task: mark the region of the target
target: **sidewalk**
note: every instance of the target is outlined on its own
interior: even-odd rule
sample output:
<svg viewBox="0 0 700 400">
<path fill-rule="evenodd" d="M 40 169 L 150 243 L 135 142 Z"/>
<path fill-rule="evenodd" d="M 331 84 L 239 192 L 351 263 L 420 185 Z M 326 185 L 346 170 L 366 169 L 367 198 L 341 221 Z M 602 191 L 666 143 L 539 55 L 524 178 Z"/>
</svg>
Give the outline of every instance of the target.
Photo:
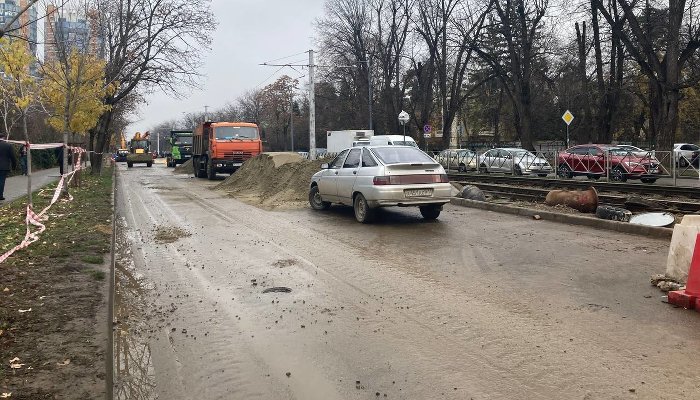
<svg viewBox="0 0 700 400">
<path fill-rule="evenodd" d="M 8 177 L 6 181 L 4 192 L 5 201 L 0 202 L 0 204 L 6 203 L 27 194 L 27 177 L 22 175 L 17 176 Z M 32 173 L 32 192 L 49 184 L 57 181 L 59 177 L 59 167 L 42 170 Z"/>
</svg>

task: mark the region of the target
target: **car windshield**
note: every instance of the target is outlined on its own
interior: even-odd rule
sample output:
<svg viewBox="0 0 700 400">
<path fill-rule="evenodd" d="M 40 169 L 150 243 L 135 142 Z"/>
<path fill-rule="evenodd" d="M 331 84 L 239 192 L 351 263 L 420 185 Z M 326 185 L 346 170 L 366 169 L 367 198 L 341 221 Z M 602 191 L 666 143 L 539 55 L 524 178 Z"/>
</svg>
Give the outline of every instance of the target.
<svg viewBox="0 0 700 400">
<path fill-rule="evenodd" d="M 245 139 L 258 139 L 258 132 L 257 128 L 253 127 L 224 126 L 218 126 L 220 127 L 215 127 L 215 131 L 216 139 L 224 140 Z"/>
<path fill-rule="evenodd" d="M 396 147 L 392 146 L 390 147 L 381 147 L 372 149 L 375 155 L 385 164 L 416 163 L 434 163 L 433 159 L 419 149 L 412 147 Z"/>
<path fill-rule="evenodd" d="M 176 139 L 176 143 L 186 145 L 190 145 L 193 143 L 193 139 L 192 136 L 177 136 Z"/>
<path fill-rule="evenodd" d="M 148 147 L 148 141 L 146 140 L 133 140 L 131 143 L 131 147 L 137 149 L 147 149 Z"/>
</svg>

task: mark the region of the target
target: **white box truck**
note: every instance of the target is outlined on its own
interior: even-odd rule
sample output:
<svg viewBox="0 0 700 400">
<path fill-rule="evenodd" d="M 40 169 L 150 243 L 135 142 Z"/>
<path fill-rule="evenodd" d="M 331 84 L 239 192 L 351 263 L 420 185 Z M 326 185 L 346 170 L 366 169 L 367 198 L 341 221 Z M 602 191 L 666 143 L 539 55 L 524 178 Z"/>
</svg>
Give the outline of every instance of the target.
<svg viewBox="0 0 700 400">
<path fill-rule="evenodd" d="M 327 153 L 338 153 L 347 148 L 353 147 L 354 142 L 369 141 L 374 134 L 374 130 L 341 130 L 337 131 L 327 131 Z"/>
</svg>

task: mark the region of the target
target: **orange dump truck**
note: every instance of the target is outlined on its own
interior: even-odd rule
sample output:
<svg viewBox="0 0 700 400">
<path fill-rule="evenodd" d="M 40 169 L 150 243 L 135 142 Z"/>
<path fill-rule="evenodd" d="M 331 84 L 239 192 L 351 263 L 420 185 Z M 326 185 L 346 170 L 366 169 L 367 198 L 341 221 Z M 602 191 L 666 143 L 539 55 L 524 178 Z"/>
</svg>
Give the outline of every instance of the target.
<svg viewBox="0 0 700 400">
<path fill-rule="evenodd" d="M 200 178 L 216 179 L 216 173 L 233 173 L 247 160 L 262 152 L 262 143 L 257 125 L 252 123 L 238 122 L 205 122 L 196 127 L 193 136 L 192 159 L 194 175 Z"/>
</svg>

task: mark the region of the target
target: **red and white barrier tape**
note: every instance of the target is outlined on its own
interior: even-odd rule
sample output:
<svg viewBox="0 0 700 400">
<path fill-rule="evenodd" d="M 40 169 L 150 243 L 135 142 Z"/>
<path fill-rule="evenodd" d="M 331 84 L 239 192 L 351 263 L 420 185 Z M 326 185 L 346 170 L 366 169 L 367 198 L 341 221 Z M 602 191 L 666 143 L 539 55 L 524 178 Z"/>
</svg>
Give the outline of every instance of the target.
<svg viewBox="0 0 700 400">
<path fill-rule="evenodd" d="M 81 162 L 82 154 L 86 152 L 83 148 L 73 148 L 78 156 L 76 162 L 76 169 L 62 175 L 55 190 L 51 202 L 37 215 L 29 204 L 27 205 L 25 222 L 26 226 L 26 231 L 25 236 L 22 242 L 4 254 L 0 255 L 0 264 L 17 251 L 27 247 L 31 244 L 39 239 L 39 235 L 45 231 L 47 227 L 41 222 L 45 222 L 48 218 L 46 214 L 51 207 L 57 202 L 62 192 L 64 186 L 69 185 L 75 175 L 75 173 L 83 169 Z M 73 200 L 73 196 L 68 193 L 68 201 Z M 31 232 L 32 225 L 39 229 L 33 232 Z"/>
</svg>

